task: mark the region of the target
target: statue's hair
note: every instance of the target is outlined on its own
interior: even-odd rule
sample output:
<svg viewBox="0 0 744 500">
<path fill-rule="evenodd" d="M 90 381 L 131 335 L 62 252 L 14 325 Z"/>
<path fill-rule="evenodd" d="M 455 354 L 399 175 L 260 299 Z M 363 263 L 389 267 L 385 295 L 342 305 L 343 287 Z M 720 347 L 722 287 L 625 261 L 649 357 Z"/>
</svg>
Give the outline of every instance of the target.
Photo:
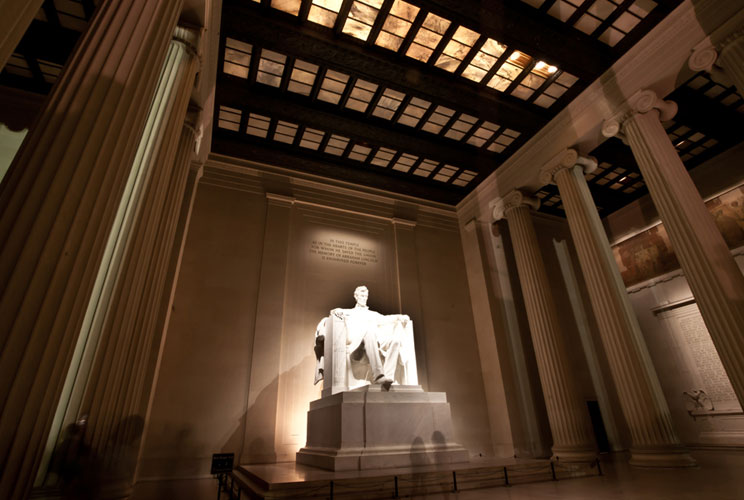
<svg viewBox="0 0 744 500">
<path fill-rule="evenodd" d="M 354 296 L 356 296 L 357 292 L 362 289 L 369 291 L 367 287 L 365 285 L 361 285 L 356 287 L 354 292 Z"/>
</svg>

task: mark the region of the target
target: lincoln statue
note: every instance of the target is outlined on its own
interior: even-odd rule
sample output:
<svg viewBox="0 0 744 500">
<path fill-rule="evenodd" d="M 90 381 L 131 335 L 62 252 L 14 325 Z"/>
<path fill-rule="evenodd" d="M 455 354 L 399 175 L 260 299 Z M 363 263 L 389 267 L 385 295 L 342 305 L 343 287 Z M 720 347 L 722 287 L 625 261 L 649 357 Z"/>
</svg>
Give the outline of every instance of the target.
<svg viewBox="0 0 744 500">
<path fill-rule="evenodd" d="M 316 331 L 316 340 L 315 353 L 318 362 L 315 383 L 324 378 L 324 362 L 323 358 L 326 326 L 328 320 L 342 323 L 340 334 L 346 339 L 336 339 L 345 343 L 350 372 L 348 384 L 350 388 L 371 383 L 381 385 L 384 390 L 388 390 L 393 383 L 405 385 L 415 381 L 415 361 L 412 333 L 412 325 L 409 316 L 402 314 L 384 315 L 370 309 L 367 305 L 369 291 L 366 286 L 358 286 L 354 292 L 356 306 L 350 309 L 336 308 L 330 311 L 330 316 L 321 321 Z"/>
</svg>

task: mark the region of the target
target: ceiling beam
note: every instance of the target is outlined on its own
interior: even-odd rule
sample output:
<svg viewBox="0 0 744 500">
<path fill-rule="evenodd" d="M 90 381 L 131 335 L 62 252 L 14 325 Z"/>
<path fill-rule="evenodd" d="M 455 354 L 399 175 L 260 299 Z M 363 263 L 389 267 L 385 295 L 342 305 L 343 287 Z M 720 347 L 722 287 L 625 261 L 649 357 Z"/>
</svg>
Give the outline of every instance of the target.
<svg viewBox="0 0 744 500">
<path fill-rule="evenodd" d="M 363 142 L 367 142 L 477 171 L 486 174 L 491 173 L 502 160 L 499 156 L 489 152 L 480 152 L 469 146 L 442 139 L 406 126 L 371 118 L 365 122 L 364 116 L 352 111 L 340 110 L 335 106 L 316 101 L 310 102 L 301 96 L 276 91 L 272 88 L 260 85 L 253 85 L 248 90 L 243 80 L 220 75 L 218 79 L 217 96 L 218 103 L 228 106 L 255 112 L 294 123 L 298 123 L 329 132 L 333 132 Z"/>
<path fill-rule="evenodd" d="M 470 187 L 462 188 L 456 186 L 418 177 L 413 179 L 410 175 L 387 168 L 372 166 L 359 162 L 345 161 L 303 148 L 273 147 L 248 139 L 235 137 L 238 133 L 215 128 L 212 145 L 213 152 L 239 158 L 248 158 L 253 161 L 265 163 L 284 168 L 290 168 L 303 172 L 407 195 L 451 205 L 457 204 L 465 195 Z"/>
<path fill-rule="evenodd" d="M 58 25 L 37 20 L 33 20 L 21 41 L 15 49 L 16 52 L 25 56 L 41 59 L 61 65 L 65 65 L 66 61 L 73 50 L 81 33 Z"/>
<path fill-rule="evenodd" d="M 236 4 L 234 0 L 226 0 L 222 22 L 222 30 L 225 35 L 340 71 L 356 75 L 366 80 L 415 96 L 482 117 L 500 125 L 517 130 L 524 134 L 534 133 L 547 122 L 552 113 L 540 107 L 488 88 L 483 88 L 476 83 L 378 47 L 367 47 L 348 37 L 339 37 L 326 28 L 308 23 L 300 27 L 283 13 L 270 11 L 257 15 L 256 7 L 249 2 L 241 2 Z"/>
<path fill-rule="evenodd" d="M 716 139 L 720 142 L 731 145 L 744 140 L 744 117 L 734 109 L 685 86 L 681 86 L 666 98 L 678 103 L 678 113 L 672 118 L 677 122 Z"/>
</svg>

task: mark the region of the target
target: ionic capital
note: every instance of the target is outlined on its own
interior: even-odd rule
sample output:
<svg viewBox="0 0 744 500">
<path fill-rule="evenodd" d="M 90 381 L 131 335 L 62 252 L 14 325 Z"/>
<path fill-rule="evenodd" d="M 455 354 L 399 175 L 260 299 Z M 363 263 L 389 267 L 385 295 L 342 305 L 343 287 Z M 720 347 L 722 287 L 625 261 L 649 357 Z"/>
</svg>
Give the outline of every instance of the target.
<svg viewBox="0 0 744 500">
<path fill-rule="evenodd" d="M 622 124 L 629 118 L 639 113 L 641 114 L 649 112 L 655 109 L 659 111 L 659 120 L 664 121 L 669 120 L 675 116 L 678 108 L 676 103 L 672 101 L 665 101 L 659 98 L 654 91 L 648 89 L 638 91 L 626 101 L 621 110 L 603 122 L 602 129 L 602 134 L 606 137 L 612 137 L 621 134 Z"/>
<path fill-rule="evenodd" d="M 581 156 L 576 149 L 569 148 L 558 154 L 541 168 L 539 175 L 539 181 L 545 185 L 554 183 L 555 176 L 559 171 L 577 166 L 581 167 L 585 173 L 589 173 L 595 170 L 597 166 L 596 158 Z"/>
<path fill-rule="evenodd" d="M 498 221 L 504 218 L 509 210 L 523 206 L 526 206 L 534 210 L 538 209 L 540 205 L 539 199 L 528 196 L 523 193 L 519 190 L 513 190 L 503 197 L 501 198 L 497 198 L 493 203 L 492 212 L 493 220 Z"/>
<path fill-rule="evenodd" d="M 198 56 L 198 48 L 200 37 L 200 33 L 198 29 L 181 25 L 175 27 L 172 39 L 175 42 L 182 44 L 189 53 L 194 56 Z"/>
<path fill-rule="evenodd" d="M 718 57 L 718 52 L 714 46 L 710 43 L 709 39 L 706 39 L 704 44 L 700 44 L 693 49 L 688 60 L 688 65 L 691 70 L 696 72 L 701 71 L 705 71 L 710 72 L 712 69 L 714 64 Z"/>
</svg>

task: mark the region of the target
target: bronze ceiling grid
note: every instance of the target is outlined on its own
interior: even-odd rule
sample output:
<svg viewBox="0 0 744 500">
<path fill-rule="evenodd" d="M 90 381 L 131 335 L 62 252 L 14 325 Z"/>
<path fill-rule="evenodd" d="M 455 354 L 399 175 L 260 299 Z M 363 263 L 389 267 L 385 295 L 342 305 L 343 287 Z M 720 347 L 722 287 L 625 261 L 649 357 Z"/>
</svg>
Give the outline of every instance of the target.
<svg viewBox="0 0 744 500">
<path fill-rule="evenodd" d="M 362 19 L 359 0 L 344 0 L 331 29 L 306 20 L 314 1 L 302 0 L 296 16 L 272 8 L 272 1 L 225 0 L 219 67 L 221 71 L 227 37 L 252 43 L 246 79 L 221 74 L 218 80 L 218 105 L 215 114 L 215 149 L 271 163 L 298 165 L 298 169 L 449 203 L 457 202 L 670 11 L 679 4 L 679 0 L 656 0 L 654 8 L 612 47 L 601 34 L 639 4 L 648 4 L 649 0 L 505 0 L 497 3 L 472 0 L 413 0 L 407 2 L 418 9 L 396 51 L 375 44 L 380 37 L 389 36 L 387 21 L 397 2 L 382 0 L 365 41 L 343 32 L 348 18 Z M 0 78 L 2 84 L 47 94 L 96 8 L 94 0 L 46 1 Z M 665 125 L 688 169 L 741 141 L 741 122 L 732 128 L 724 125 L 744 113 L 744 102 L 733 87 L 723 87 L 701 72 L 670 97 L 681 103 L 679 116 Z M 628 148 L 613 138 L 591 152 L 602 159 L 602 171 L 587 180 L 604 216 L 646 192 L 633 161 L 627 162 Z M 406 55 L 430 13 L 449 22 L 425 62 Z M 463 75 L 486 45 L 497 41 L 506 48 L 478 82 Z M 264 50 L 281 53 L 285 57 L 277 88 L 256 82 Z M 336 105 L 317 99 L 328 71 L 343 71 L 349 78 Z M 516 52 L 530 55 L 502 93 L 487 85 Z M 307 96 L 294 93 L 293 72 L 303 63 L 318 66 Z M 361 80 L 376 85 L 362 113 L 346 107 L 350 100 L 355 104 L 354 83 Z M 246 134 L 251 111 L 268 117 L 265 140 Z M 614 9 L 590 32 L 578 28 L 581 17 L 594 14 L 610 2 Z M 579 79 L 569 83 L 554 102 L 537 100 L 568 72 Z M 721 121 L 699 113 L 702 97 L 731 112 Z M 377 107 L 389 97 L 388 90 L 404 95 L 390 117 L 381 117 Z M 531 73 L 540 62 L 558 67 L 537 85 L 526 87 Z M 430 103 L 412 126 L 399 121 L 419 99 Z M 547 186 L 537 194 L 554 203 L 542 210 L 562 214 L 555 186 Z M 453 55 L 452 46 L 459 32 L 470 36 L 446 70 L 437 62 Z M 309 128 L 321 131 L 316 152 L 300 145 Z M 555 5 L 568 2 L 577 8 L 565 20 L 556 15 Z M 348 139 L 340 155 L 330 154 L 328 146 L 341 136 Z M 296 127 L 291 145 L 273 139 L 287 136 L 287 122 Z M 312 117 L 320 112 L 326 119 L 295 120 L 295 115 Z M 464 114 L 471 117 L 468 128 L 456 125 Z M 246 91 L 257 95 L 254 100 L 237 98 Z M 516 138 L 501 133 L 507 130 L 521 132 Z M 251 106 L 267 97 L 271 105 Z M 245 19 L 246 12 L 255 17 L 252 22 Z M 521 91 L 522 99 L 509 93 Z"/>
<path fill-rule="evenodd" d="M 574 26 L 582 16 L 593 15 L 604 0 L 587 0 L 577 8 L 572 25 L 549 15 L 554 2 L 543 2 L 537 10 L 523 1 L 484 2 L 461 0 L 345 0 L 337 4 L 320 2 L 225 0 L 223 8 L 223 31 L 217 104 L 241 110 L 244 119 L 251 111 L 271 118 L 271 127 L 281 120 L 324 131 L 323 143 L 316 154 L 321 156 L 333 133 L 350 139 L 343 153 L 328 160 L 343 166 L 343 176 L 354 183 L 360 170 L 401 176 L 407 168 L 396 162 L 415 158 L 416 163 L 409 167 L 407 177 L 394 191 L 408 192 L 411 183 L 442 184 L 454 191 L 436 200 L 461 199 L 611 64 L 623 52 L 618 48 L 633 36 L 641 36 L 676 5 L 677 1 L 659 1 L 614 48 L 600 40 L 600 34 L 636 5 L 635 1 L 617 1 L 592 33 L 583 33 Z M 234 141 L 250 141 L 252 148 L 265 147 L 268 159 L 279 148 L 306 155 L 296 144 L 277 143 L 270 136 L 259 144 L 240 126 L 238 131 L 221 129 L 215 121 L 215 151 L 236 156 L 242 148 Z M 225 73 L 225 47 L 242 43 L 251 46 L 249 72 L 238 75 Z M 262 53 L 281 54 L 283 67 L 267 79 L 261 79 Z M 314 68 L 307 77 L 299 94 L 292 75 L 299 66 Z M 598 190 L 611 197 L 613 207 L 619 201 L 614 190 L 597 185 Z M 340 73 L 345 76 L 329 88 L 327 79 Z M 355 147 L 371 148 L 362 159 Z M 435 161 L 434 168 L 423 159 Z"/>
</svg>

